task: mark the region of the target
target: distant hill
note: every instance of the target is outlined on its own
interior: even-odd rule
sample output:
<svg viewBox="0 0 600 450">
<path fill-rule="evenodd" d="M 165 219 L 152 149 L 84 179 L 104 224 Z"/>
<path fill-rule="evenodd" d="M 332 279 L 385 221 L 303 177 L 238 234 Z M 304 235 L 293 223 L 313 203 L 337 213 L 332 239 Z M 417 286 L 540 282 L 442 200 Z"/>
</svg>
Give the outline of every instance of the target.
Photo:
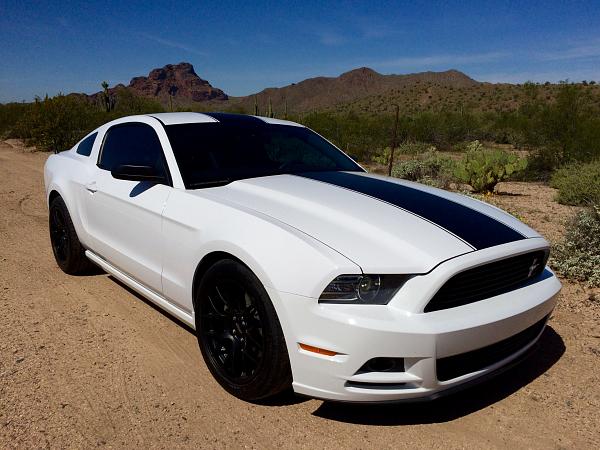
<svg viewBox="0 0 600 450">
<path fill-rule="evenodd" d="M 522 84 L 498 84 L 479 82 L 456 70 L 398 75 L 384 75 L 366 67 L 355 69 L 344 73 L 337 77 L 319 77 L 311 78 L 279 88 L 267 88 L 255 94 L 233 98 L 198 76 L 190 63 L 183 62 L 154 69 L 146 76 L 133 77 L 128 86 L 121 84 L 109 89 L 112 94 L 120 89 L 127 89 L 137 95 L 157 100 L 167 107 L 172 102 L 174 107 L 201 111 L 214 110 L 239 112 L 253 114 L 256 102 L 262 115 L 267 114 L 269 102 L 276 116 L 281 117 L 286 113 L 294 115 L 315 111 L 370 113 L 391 113 L 398 104 L 402 113 L 412 113 L 420 111 L 460 110 L 486 111 L 508 111 L 516 109 L 528 95 Z M 558 88 L 557 84 L 546 83 L 538 86 L 537 97 L 543 100 L 553 101 Z M 600 85 L 587 85 L 590 90 L 600 93 Z M 90 96 L 95 99 L 100 93 Z"/>
<path fill-rule="evenodd" d="M 467 111 L 490 112 L 512 111 L 518 108 L 526 99 L 528 95 L 523 85 L 509 84 L 478 83 L 470 86 L 459 86 L 447 85 L 435 82 L 427 81 L 388 90 L 384 93 L 371 95 L 351 101 L 337 104 L 325 109 L 336 112 L 350 112 L 375 114 L 380 113 L 392 113 L 395 109 L 395 105 L 399 106 L 401 113 L 408 114 L 424 111 Z M 554 84 L 547 84 L 538 86 L 537 96 L 542 100 L 553 101 L 560 85 Z"/>
<path fill-rule="evenodd" d="M 247 111 L 253 111 L 255 102 L 258 101 L 260 109 L 264 112 L 270 98 L 275 111 L 282 112 L 286 105 L 289 113 L 296 113 L 330 108 L 338 104 L 353 102 L 374 95 L 384 95 L 393 90 L 400 90 L 421 83 L 434 83 L 444 86 L 458 88 L 471 88 L 479 83 L 461 72 L 454 70 L 442 72 L 427 72 L 403 75 L 383 75 L 369 68 L 363 67 L 342 74 L 337 77 L 320 77 L 312 78 L 280 88 L 268 88 L 256 94 L 244 97 L 232 98 L 230 102 Z"/>
</svg>

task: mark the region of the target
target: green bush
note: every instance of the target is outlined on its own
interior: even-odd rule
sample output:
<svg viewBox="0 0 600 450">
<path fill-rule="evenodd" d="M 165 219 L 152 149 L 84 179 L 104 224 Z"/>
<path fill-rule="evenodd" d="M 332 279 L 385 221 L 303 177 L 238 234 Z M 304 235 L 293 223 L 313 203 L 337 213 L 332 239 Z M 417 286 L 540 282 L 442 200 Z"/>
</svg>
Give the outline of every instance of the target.
<svg viewBox="0 0 600 450">
<path fill-rule="evenodd" d="M 465 149 L 466 153 L 473 152 L 480 152 L 484 150 L 484 146 L 477 140 L 471 142 L 466 144 Z"/>
<path fill-rule="evenodd" d="M 1 105 L 0 112 L 0 132 L 4 128 L 4 133 L 9 136 L 25 139 L 41 150 L 53 150 L 62 151 L 70 148 L 89 132 L 100 125 L 117 118 L 130 115 L 164 111 L 162 107 L 158 102 L 135 95 L 124 88 L 115 94 L 112 111 L 107 111 L 104 105 L 95 103 L 88 97 L 81 95 L 58 95 L 54 97 L 36 98 L 35 102 L 28 104 L 19 104 Z M 7 119 L 9 111 L 17 111 L 18 115 L 12 120 Z"/>
<path fill-rule="evenodd" d="M 551 259 L 552 266 L 560 275 L 576 280 L 586 282 L 591 286 L 600 286 L 600 203 L 593 206 L 579 213 L 568 226 L 564 241 L 553 248 Z"/>
<path fill-rule="evenodd" d="M 396 150 L 396 154 L 415 155 L 424 154 L 428 152 L 432 152 L 436 151 L 436 147 L 424 142 L 402 142 Z"/>
<path fill-rule="evenodd" d="M 41 99 L 37 98 L 35 102 L 16 125 L 16 129 L 18 134 L 40 149 L 61 151 L 71 147 L 86 133 L 96 125 L 95 114 L 95 108 L 89 105 L 88 100 L 75 96 L 69 96 L 59 95 L 55 97 Z"/>
<path fill-rule="evenodd" d="M 551 186 L 558 189 L 557 200 L 559 203 L 571 205 L 586 205 L 590 203 L 600 203 L 600 160 L 585 164 L 575 163 L 569 164 L 562 167 L 557 170 L 552 177 L 551 182 Z"/>
<path fill-rule="evenodd" d="M 422 155 L 417 159 L 402 162 L 395 165 L 392 171 L 392 176 L 418 182 L 437 187 L 447 189 L 453 180 L 453 175 L 455 164 L 451 158 L 441 155 L 434 148 Z"/>
<path fill-rule="evenodd" d="M 374 153 L 371 158 L 372 162 L 382 165 L 386 165 L 389 164 L 390 153 L 390 147 L 385 147 L 382 151 Z"/>
<path fill-rule="evenodd" d="M 400 155 L 417 155 L 425 153 L 429 151 L 436 151 L 435 147 L 429 144 L 421 142 L 402 142 L 396 149 L 394 153 L 395 156 Z M 378 164 L 385 165 L 389 164 L 390 151 L 390 147 L 386 147 L 381 151 L 377 152 L 372 155 L 371 160 Z"/>
<path fill-rule="evenodd" d="M 478 141 L 474 141 L 469 147 L 467 153 L 460 162 L 456 165 L 455 175 L 457 179 L 470 185 L 475 192 L 482 193 L 492 192 L 498 182 L 508 179 L 513 174 L 525 169 L 527 165 L 527 160 L 511 153 L 500 150 L 492 150 L 484 149 Z"/>
</svg>

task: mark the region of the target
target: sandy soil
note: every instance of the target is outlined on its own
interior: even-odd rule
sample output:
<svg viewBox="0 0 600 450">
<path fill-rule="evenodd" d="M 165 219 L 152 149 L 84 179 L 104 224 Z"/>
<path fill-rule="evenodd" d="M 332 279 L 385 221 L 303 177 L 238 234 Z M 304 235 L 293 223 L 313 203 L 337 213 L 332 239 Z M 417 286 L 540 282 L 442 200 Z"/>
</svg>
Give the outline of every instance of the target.
<svg viewBox="0 0 600 450">
<path fill-rule="evenodd" d="M 41 170 L 47 154 L 29 152 L 13 142 L 0 145 L 0 448 L 132 448 L 248 447 L 253 448 L 299 447 L 358 447 L 495 448 L 599 448 L 600 442 L 599 412 L 600 408 L 600 302 L 596 293 L 579 285 L 566 283 L 559 305 L 541 341 L 540 349 L 523 364 L 491 381 L 456 396 L 425 405 L 351 406 L 286 396 L 268 404 L 255 405 L 242 402 L 225 393 L 210 376 L 202 360 L 194 334 L 104 274 L 80 277 L 65 276 L 55 265 L 49 245 Z M 561 234 L 563 220 L 573 212 L 552 202 L 552 190 L 542 185 L 504 184 L 502 191 L 520 195 L 499 196 L 498 201 L 554 239 Z"/>
</svg>

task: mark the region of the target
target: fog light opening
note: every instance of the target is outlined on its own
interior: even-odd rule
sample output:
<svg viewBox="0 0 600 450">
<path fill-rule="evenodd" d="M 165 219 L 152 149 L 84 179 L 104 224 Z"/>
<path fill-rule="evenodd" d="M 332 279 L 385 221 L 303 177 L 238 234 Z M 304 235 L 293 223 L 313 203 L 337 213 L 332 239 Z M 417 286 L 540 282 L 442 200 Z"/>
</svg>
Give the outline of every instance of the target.
<svg viewBox="0 0 600 450">
<path fill-rule="evenodd" d="M 405 372 L 404 359 L 402 358 L 395 358 L 377 357 L 379 358 L 374 358 L 368 361 L 361 367 L 357 373 L 374 372 Z"/>
</svg>

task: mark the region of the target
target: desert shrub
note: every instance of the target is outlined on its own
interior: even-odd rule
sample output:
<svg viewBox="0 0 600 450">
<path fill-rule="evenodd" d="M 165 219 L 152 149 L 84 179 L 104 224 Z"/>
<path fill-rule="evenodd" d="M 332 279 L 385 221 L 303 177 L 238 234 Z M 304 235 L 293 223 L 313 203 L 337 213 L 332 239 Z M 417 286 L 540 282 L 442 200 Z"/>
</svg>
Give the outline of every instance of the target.
<svg viewBox="0 0 600 450">
<path fill-rule="evenodd" d="M 375 163 L 383 165 L 387 165 L 389 162 L 390 155 L 391 151 L 390 152 L 390 147 L 385 147 L 383 150 L 375 152 L 373 154 L 371 157 L 371 161 Z"/>
<path fill-rule="evenodd" d="M 64 150 L 73 146 L 88 130 L 92 129 L 97 122 L 96 115 L 96 108 L 90 105 L 87 100 L 74 96 L 59 95 L 51 98 L 47 97 L 42 100 L 38 98 L 16 125 L 16 131 L 19 136 L 28 140 L 37 147 L 44 150 Z"/>
<path fill-rule="evenodd" d="M 402 142 L 396 149 L 394 155 L 417 155 L 425 153 L 429 151 L 436 151 L 435 147 L 429 144 L 421 142 Z M 373 153 L 371 159 L 374 163 L 385 165 L 389 164 L 390 151 L 390 147 L 386 147 L 379 151 Z"/>
<path fill-rule="evenodd" d="M 600 160 L 597 161 L 585 164 L 578 163 L 574 163 L 563 166 L 556 171 L 552 177 L 551 182 L 551 186 L 558 189 L 557 202 L 570 205 L 586 205 L 592 202 L 600 204 Z"/>
<path fill-rule="evenodd" d="M 114 119 L 129 115 L 163 111 L 162 106 L 156 101 L 137 96 L 124 89 L 116 94 L 115 98 L 114 109 L 108 112 L 100 105 L 81 95 L 58 95 L 54 97 L 36 98 L 35 102 L 19 106 L 19 115 L 12 123 L 7 120 L 4 122 L 10 136 L 25 139 L 30 143 L 42 150 L 64 150 L 70 148 L 82 138 L 85 134 L 102 124 Z"/>
<path fill-rule="evenodd" d="M 0 104 L 0 138 L 19 137 L 15 135 L 15 126 L 30 106 L 30 104 L 24 103 L 10 103 L 6 104 Z"/>
<path fill-rule="evenodd" d="M 492 192 L 498 182 L 505 180 L 513 174 L 526 168 L 528 161 L 524 158 L 520 158 L 515 154 L 500 150 L 494 150 L 484 149 L 479 142 L 475 141 L 470 145 L 466 155 L 457 163 L 455 173 L 457 179 L 470 185 L 475 192 L 482 193 Z"/>
<path fill-rule="evenodd" d="M 164 112 L 164 108 L 158 101 L 151 99 L 135 95 L 131 91 L 124 89 L 117 91 L 114 109 L 108 120 L 112 120 L 119 117 L 130 115 Z"/>
<path fill-rule="evenodd" d="M 430 150 L 416 159 L 402 162 L 395 165 L 392 171 L 392 176 L 422 183 L 441 188 L 448 188 L 453 179 L 454 166 L 455 164 L 451 158 L 441 155 L 436 150 Z"/>
<path fill-rule="evenodd" d="M 422 142 L 402 142 L 396 150 L 397 154 L 412 155 L 417 155 L 426 153 L 436 151 L 436 147 L 428 143 Z"/>
<path fill-rule="evenodd" d="M 475 141 L 470 142 L 465 146 L 465 150 L 467 153 L 470 152 L 479 152 L 484 150 L 484 146 L 477 140 L 473 140 Z"/>
<path fill-rule="evenodd" d="M 511 180 L 522 181 L 541 181 L 548 182 L 552 176 L 554 170 L 559 164 L 557 156 L 557 152 L 553 149 L 548 147 L 533 149 L 527 157 L 527 166 L 523 171 L 516 173 L 511 176 Z"/>
<path fill-rule="evenodd" d="M 586 282 L 592 286 L 600 286 L 600 204 L 596 204 L 579 213 L 568 226 L 564 241 L 553 248 L 551 259 L 552 267 L 563 276 L 576 280 Z"/>
<path fill-rule="evenodd" d="M 472 143 L 469 141 L 465 141 L 463 142 L 459 142 L 453 145 L 452 144 L 451 150 L 455 152 L 466 152 L 468 148 L 468 146 Z"/>
</svg>

